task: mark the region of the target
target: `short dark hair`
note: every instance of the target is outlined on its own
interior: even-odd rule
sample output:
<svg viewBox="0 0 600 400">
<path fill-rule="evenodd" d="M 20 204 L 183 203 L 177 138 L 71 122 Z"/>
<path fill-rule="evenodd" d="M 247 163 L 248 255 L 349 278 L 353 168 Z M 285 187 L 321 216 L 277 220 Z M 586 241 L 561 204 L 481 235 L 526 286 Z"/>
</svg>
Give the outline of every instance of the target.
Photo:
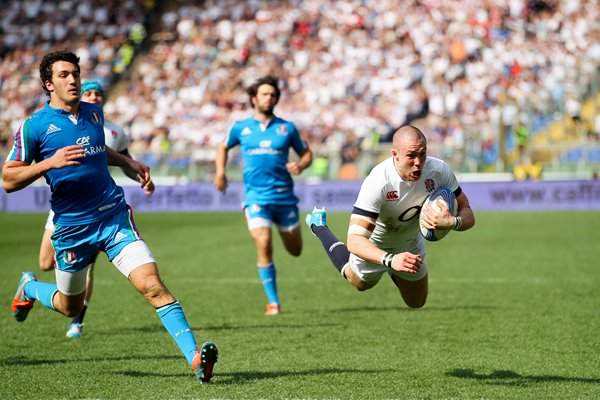
<svg viewBox="0 0 600 400">
<path fill-rule="evenodd" d="M 253 109 L 254 105 L 252 102 L 252 98 L 256 96 L 258 92 L 258 88 L 262 85 L 266 84 L 272 86 L 275 90 L 275 95 L 278 102 L 280 95 L 280 90 L 278 85 L 279 79 L 275 76 L 271 75 L 267 75 L 260 78 L 255 81 L 252 85 L 247 88 L 247 93 L 249 96 L 250 105 Z"/>
<path fill-rule="evenodd" d="M 73 53 L 68 51 L 58 51 L 45 54 L 39 66 L 40 78 L 42 82 L 42 87 L 46 94 L 50 96 L 50 93 L 46 87 L 45 82 L 48 81 L 52 82 L 52 67 L 55 62 L 60 61 L 65 61 L 74 64 L 77 68 L 78 72 L 80 72 L 79 59 L 80 58 Z"/>
</svg>

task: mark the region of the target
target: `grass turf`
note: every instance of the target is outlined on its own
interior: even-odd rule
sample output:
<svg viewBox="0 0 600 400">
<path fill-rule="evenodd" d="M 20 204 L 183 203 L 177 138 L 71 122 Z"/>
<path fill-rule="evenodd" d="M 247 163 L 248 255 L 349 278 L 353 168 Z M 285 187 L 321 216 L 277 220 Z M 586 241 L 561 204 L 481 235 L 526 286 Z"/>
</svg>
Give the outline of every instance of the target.
<svg viewBox="0 0 600 400">
<path fill-rule="evenodd" d="M 198 340 L 214 340 L 221 350 L 212 385 L 200 385 L 153 310 L 102 255 L 95 271 L 95 293 L 87 314 L 83 338 L 77 340 L 64 337 L 69 320 L 36 304 L 25 323 L 14 322 L 9 306 L 22 270 L 34 270 L 41 281 L 54 281 L 53 274 L 37 271 L 37 252 L 46 216 L 41 214 L 0 214 L 0 297 L 4 312 L 0 320 L 0 399 L 98 398 L 307 399 L 600 399 L 599 247 L 597 233 L 600 222 L 599 212 L 523 213 L 480 213 L 474 230 L 451 234 L 441 242 L 427 244 L 431 291 L 425 308 L 410 311 L 387 276 L 371 291 L 359 293 L 337 275 L 317 240 L 304 230 L 305 251 L 298 259 L 287 255 L 277 237 L 274 250 L 283 313 L 275 317 L 264 316 L 265 298 L 256 272 L 254 247 L 240 214 L 137 214 L 137 224 L 157 259 L 164 281 L 181 303 Z M 331 228 L 344 237 L 348 214 L 329 214 Z"/>
</svg>

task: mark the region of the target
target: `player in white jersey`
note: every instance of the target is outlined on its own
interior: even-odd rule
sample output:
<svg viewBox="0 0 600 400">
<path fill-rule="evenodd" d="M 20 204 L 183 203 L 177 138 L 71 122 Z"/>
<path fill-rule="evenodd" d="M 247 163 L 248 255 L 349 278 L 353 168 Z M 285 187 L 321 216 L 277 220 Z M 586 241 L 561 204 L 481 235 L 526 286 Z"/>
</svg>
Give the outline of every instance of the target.
<svg viewBox="0 0 600 400">
<path fill-rule="evenodd" d="M 377 165 L 363 182 L 351 215 L 346 246 L 336 238 L 326 225 L 326 211 L 316 209 L 307 215 L 306 222 L 315 236 L 319 238 L 336 269 L 354 286 L 360 291 L 370 289 L 378 283 L 384 273 L 388 274 L 399 289 L 404 302 L 411 308 L 420 308 L 425 304 L 428 292 L 428 272 L 425 260 L 426 252 L 424 240 L 419 230 L 419 216 L 423 203 L 432 191 L 440 187 L 447 187 L 453 191 L 458 200 L 458 213 L 456 217 L 451 214 L 445 204 L 438 203 L 442 212 L 437 212 L 428 207 L 423 209 L 425 226 L 429 229 L 439 229 L 463 231 L 475 226 L 475 218 L 467 197 L 460 187 L 454 173 L 444 161 L 428 156 L 426 138 L 418 128 L 406 125 L 394 132 L 391 157 Z"/>
<path fill-rule="evenodd" d="M 41 242 L 39 256 L 39 265 L 41 269 L 45 271 L 52 270 L 55 264 L 54 258 L 55 254 L 50 238 L 54 230 L 54 222 L 53 224 L 54 213 L 50 211 L 46 222 L 45 229 Z M 109 121 L 104 121 L 105 144 L 112 149 L 126 156 L 132 158 L 128 151 L 128 137 L 123 128 Z M 94 264 L 91 264 L 88 269 L 86 284 L 86 293 L 84 302 L 84 306 L 80 314 L 74 317 L 65 336 L 69 337 L 80 337 L 82 333 L 83 321 L 93 290 L 93 272 Z M 81 84 L 81 101 L 103 105 L 105 96 L 103 87 L 96 81 L 88 81 Z M 154 183 L 150 180 L 143 189 L 147 195 L 151 195 L 155 188 Z M 123 172 L 130 178 L 138 182 L 140 178 L 131 171 L 123 168 Z"/>
</svg>

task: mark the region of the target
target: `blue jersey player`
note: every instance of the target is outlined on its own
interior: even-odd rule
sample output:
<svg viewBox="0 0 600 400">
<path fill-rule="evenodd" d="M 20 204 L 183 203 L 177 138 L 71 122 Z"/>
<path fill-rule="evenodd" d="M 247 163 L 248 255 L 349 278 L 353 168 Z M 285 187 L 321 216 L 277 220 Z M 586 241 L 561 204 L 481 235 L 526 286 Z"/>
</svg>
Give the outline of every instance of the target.
<svg viewBox="0 0 600 400">
<path fill-rule="evenodd" d="M 225 171 L 228 150 L 240 145 L 245 164 L 244 171 L 245 198 L 243 206 L 249 230 L 256 243 L 258 272 L 268 300 L 266 315 L 277 315 L 281 308 L 276 285 L 276 270 L 273 262 L 272 235 L 272 223 L 276 224 L 285 247 L 292 256 L 300 256 L 302 249 L 302 242 L 298 210 L 297 206 L 298 200 L 293 191 L 294 183 L 291 175 L 298 175 L 312 163 L 312 153 L 301 137 L 295 125 L 274 115 L 274 109 L 280 96 L 277 77 L 265 76 L 258 80 L 247 90 L 254 113 L 252 117 L 233 124 L 224 143 L 220 144 L 217 150 L 214 186 L 223 193 L 228 185 Z M 298 156 L 299 161 L 290 161 L 288 156 L 291 147 Z"/>
<path fill-rule="evenodd" d="M 56 284 L 39 282 L 31 271 L 23 273 L 12 305 L 13 316 L 19 323 L 26 319 L 35 301 L 70 318 L 82 311 L 84 301 L 87 269 L 99 250 L 105 252 L 110 260 L 155 309 L 161 321 L 186 357 L 201 383 L 210 381 L 214 364 L 218 356 L 216 346 L 209 341 L 199 348 L 181 307 L 162 282 L 153 256 L 136 228 L 131 210 L 126 203 L 122 188 L 116 185 L 109 173 L 108 164 L 125 168 L 138 175 L 142 188 L 150 181 L 149 167 L 123 155 L 106 146 L 103 128 L 104 118 L 101 107 L 95 104 L 80 102 L 81 87 L 79 58 L 71 52 L 53 52 L 45 55 L 40 65 L 40 75 L 43 88 L 50 98 L 45 107 L 25 120 L 16 134 L 14 145 L 2 170 L 2 186 L 7 193 L 20 190 L 43 176 L 51 189 L 51 207 L 55 214 L 54 220 L 55 228 L 51 239 L 55 252 Z"/>
</svg>

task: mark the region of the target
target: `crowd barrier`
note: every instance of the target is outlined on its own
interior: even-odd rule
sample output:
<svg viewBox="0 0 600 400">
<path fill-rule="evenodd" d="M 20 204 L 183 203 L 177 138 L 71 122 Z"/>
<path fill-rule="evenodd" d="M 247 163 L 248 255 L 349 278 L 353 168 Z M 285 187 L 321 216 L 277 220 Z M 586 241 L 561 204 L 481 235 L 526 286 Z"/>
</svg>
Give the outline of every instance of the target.
<svg viewBox="0 0 600 400">
<path fill-rule="evenodd" d="M 510 182 L 463 182 L 461 186 L 469 198 L 473 209 L 477 211 L 590 210 L 600 210 L 600 181 L 592 180 L 575 180 L 571 181 Z M 243 198 L 243 183 L 232 182 L 225 194 L 221 194 L 209 183 L 181 185 L 157 186 L 154 196 L 146 196 L 138 186 L 125 186 L 126 199 L 136 212 L 215 212 L 240 211 Z M 315 206 L 323 206 L 330 211 L 351 211 L 360 187 L 360 182 L 336 181 L 328 181 L 315 184 L 299 182 L 294 188 L 300 201 L 299 206 L 301 210 L 310 210 Z M 34 185 L 13 193 L 0 192 L 0 212 L 43 212 L 48 210 L 50 194 L 48 187 Z"/>
</svg>

